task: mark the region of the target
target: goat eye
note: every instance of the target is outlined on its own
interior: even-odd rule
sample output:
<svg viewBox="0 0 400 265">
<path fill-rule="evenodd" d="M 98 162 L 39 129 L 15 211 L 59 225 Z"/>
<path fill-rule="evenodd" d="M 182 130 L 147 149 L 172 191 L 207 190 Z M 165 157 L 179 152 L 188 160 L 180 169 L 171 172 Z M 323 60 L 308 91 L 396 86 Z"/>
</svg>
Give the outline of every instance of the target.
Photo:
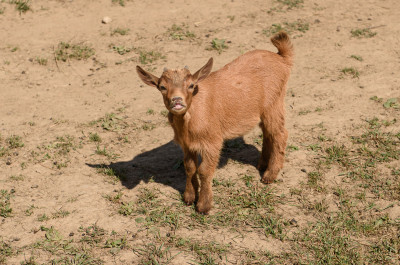
<svg viewBox="0 0 400 265">
<path fill-rule="evenodd" d="M 159 86 L 160 90 L 165 90 L 163 91 L 167 90 L 165 86 L 160 86 L 160 88 Z"/>
<path fill-rule="evenodd" d="M 189 89 L 193 89 L 194 88 L 194 84 L 192 84 L 187 88 Z"/>
</svg>

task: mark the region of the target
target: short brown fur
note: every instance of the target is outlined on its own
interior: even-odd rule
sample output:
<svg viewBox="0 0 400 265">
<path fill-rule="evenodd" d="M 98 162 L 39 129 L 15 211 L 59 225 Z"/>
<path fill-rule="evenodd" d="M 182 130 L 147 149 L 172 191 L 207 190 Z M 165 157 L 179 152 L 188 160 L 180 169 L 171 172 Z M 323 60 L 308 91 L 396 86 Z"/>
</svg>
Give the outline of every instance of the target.
<svg viewBox="0 0 400 265">
<path fill-rule="evenodd" d="M 146 84 L 157 87 L 162 93 L 165 105 L 169 111 L 169 121 L 175 133 L 174 139 L 182 147 L 184 154 L 184 163 L 187 176 L 186 187 L 183 197 L 185 203 L 189 205 L 197 201 L 196 210 L 207 215 L 212 207 L 213 196 L 212 189 L 212 178 L 219 161 L 223 140 L 240 136 L 248 132 L 258 123 L 263 133 L 263 144 L 262 151 L 258 164 L 258 168 L 264 171 L 261 182 L 270 183 L 276 179 L 279 172 L 283 167 L 286 144 L 288 135 L 285 125 L 284 97 L 292 63 L 293 49 L 287 33 L 281 32 L 271 38 L 271 42 L 278 48 L 278 53 L 262 50 L 251 51 L 239 57 L 219 70 L 210 74 L 213 62 L 212 57 L 209 62 L 192 76 L 186 68 L 178 70 L 165 70 L 160 79 L 137 66 L 138 75 Z M 197 162 L 199 154 L 202 159 L 202 163 Z"/>
</svg>

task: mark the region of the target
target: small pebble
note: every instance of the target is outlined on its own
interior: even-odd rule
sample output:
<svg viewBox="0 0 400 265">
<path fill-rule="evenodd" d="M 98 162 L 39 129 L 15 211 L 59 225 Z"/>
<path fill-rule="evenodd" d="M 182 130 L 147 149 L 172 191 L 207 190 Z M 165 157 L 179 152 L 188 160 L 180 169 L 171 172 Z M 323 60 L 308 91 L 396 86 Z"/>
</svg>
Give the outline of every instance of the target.
<svg viewBox="0 0 400 265">
<path fill-rule="evenodd" d="M 38 188 L 38 185 L 32 185 L 31 188 Z"/>
<path fill-rule="evenodd" d="M 113 20 L 109 17 L 105 16 L 104 18 L 103 16 L 102 22 L 103 24 L 107 24 L 111 22 Z"/>
<path fill-rule="evenodd" d="M 305 173 L 307 172 L 307 170 L 303 168 L 300 170 Z"/>
<path fill-rule="evenodd" d="M 69 234 L 70 237 L 74 236 L 74 232 L 72 232 L 70 233 Z"/>
<path fill-rule="evenodd" d="M 6 162 L 6 165 L 11 165 L 12 164 L 11 159 L 12 158 L 8 158 Z"/>
<path fill-rule="evenodd" d="M 296 221 L 294 218 L 292 219 L 288 222 L 292 225 L 297 225 L 298 221 L 297 223 L 297 219 Z"/>
</svg>

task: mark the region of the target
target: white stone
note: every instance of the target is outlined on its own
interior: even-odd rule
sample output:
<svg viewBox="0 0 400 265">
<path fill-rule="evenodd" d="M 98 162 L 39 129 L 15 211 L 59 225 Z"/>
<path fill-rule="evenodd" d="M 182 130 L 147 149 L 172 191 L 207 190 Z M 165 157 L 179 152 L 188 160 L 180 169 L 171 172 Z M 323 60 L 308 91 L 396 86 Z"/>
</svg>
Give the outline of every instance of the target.
<svg viewBox="0 0 400 265">
<path fill-rule="evenodd" d="M 105 16 L 104 18 L 103 16 L 102 23 L 107 24 L 111 22 L 113 20 L 109 17 Z"/>
</svg>

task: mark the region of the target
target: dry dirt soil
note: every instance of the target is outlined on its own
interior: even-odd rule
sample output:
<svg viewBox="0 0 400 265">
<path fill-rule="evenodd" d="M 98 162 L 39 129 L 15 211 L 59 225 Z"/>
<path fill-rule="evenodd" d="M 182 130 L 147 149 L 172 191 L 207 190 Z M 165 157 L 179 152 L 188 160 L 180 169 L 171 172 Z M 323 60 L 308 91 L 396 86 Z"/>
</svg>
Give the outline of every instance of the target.
<svg viewBox="0 0 400 265">
<path fill-rule="evenodd" d="M 399 264 L 400 250 L 400 162 L 400 81 L 400 4 L 395 0 L 346 1 L 342 0 L 190 1 L 186 0 L 153 1 L 123 0 L 80 1 L 66 0 L 1 0 L 0 8 L 0 263 L 9 264 Z M 159 76 L 164 66 L 172 68 L 188 66 L 194 72 L 213 57 L 215 70 L 249 50 L 258 49 L 276 50 L 269 41 L 270 35 L 282 29 L 289 33 L 295 48 L 296 56 L 286 95 L 286 122 L 289 135 L 285 166 L 275 184 L 263 185 L 255 167 L 261 148 L 261 132 L 258 127 L 242 138 L 227 141 L 213 183 L 216 205 L 208 216 L 197 214 L 192 206 L 184 206 L 181 198 L 185 182 L 181 150 L 171 141 L 173 137 L 159 91 L 142 84 L 134 70 L 137 64 Z M 105 15 L 113 20 L 102 24 Z"/>
</svg>

